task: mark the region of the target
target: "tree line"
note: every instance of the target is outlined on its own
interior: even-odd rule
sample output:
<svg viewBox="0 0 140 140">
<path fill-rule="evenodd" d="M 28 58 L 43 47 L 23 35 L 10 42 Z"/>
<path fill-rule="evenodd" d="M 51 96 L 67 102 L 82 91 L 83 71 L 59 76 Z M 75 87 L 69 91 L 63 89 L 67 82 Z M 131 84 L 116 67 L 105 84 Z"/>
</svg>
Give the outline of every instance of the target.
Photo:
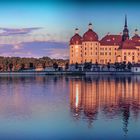
<svg viewBox="0 0 140 140">
<path fill-rule="evenodd" d="M 124 62 L 119 62 L 121 63 L 117 62 L 113 63 L 115 64 L 110 64 L 109 62 L 105 65 L 101 64 L 103 65 L 97 63 L 99 62 L 94 63 L 96 64 L 93 64 L 90 62 L 85 62 L 83 65 L 84 70 L 91 70 L 92 66 L 93 65 L 95 66 L 93 67 L 99 70 L 104 70 L 104 68 L 107 68 L 109 71 L 112 67 L 113 68 L 117 71 L 117 70 L 121 70 L 126 71 L 126 70 L 130 71 L 132 67 L 133 64 L 129 62 L 128 63 Z M 75 63 L 75 69 L 78 69 L 79 68 L 79 64 L 77 63 Z"/>
<path fill-rule="evenodd" d="M 58 59 L 52 59 L 48 57 L 36 58 L 28 58 L 12 57 L 4 57 L 0 56 L 0 71 L 17 71 L 22 70 L 31 69 L 39 67 L 45 68 L 46 67 L 53 67 L 55 63 L 56 64 L 59 66 L 57 67 L 60 67 L 65 66 L 68 62 L 68 60 Z"/>
</svg>

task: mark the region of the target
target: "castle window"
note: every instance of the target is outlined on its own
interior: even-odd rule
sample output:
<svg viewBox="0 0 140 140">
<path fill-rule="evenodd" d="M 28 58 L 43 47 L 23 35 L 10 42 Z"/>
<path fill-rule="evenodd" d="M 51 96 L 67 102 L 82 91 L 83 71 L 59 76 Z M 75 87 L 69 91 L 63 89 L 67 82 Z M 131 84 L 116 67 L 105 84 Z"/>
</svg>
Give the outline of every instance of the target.
<svg viewBox="0 0 140 140">
<path fill-rule="evenodd" d="M 124 56 L 124 60 L 126 60 L 126 56 Z"/>
<path fill-rule="evenodd" d="M 108 54 L 111 55 L 111 52 Z"/>
<path fill-rule="evenodd" d="M 96 54 L 97 56 L 97 51 Z"/>
<path fill-rule="evenodd" d="M 111 48 L 108 49 L 111 50 Z"/>
<path fill-rule="evenodd" d="M 107 52 L 104 54 L 107 55 Z"/>
<path fill-rule="evenodd" d="M 135 57 L 133 55 L 132 60 L 135 60 Z"/>
<path fill-rule="evenodd" d="M 86 51 L 85 54 L 86 56 Z"/>
<path fill-rule="evenodd" d="M 128 55 L 132 54 L 130 53 L 129 51 Z"/>
</svg>

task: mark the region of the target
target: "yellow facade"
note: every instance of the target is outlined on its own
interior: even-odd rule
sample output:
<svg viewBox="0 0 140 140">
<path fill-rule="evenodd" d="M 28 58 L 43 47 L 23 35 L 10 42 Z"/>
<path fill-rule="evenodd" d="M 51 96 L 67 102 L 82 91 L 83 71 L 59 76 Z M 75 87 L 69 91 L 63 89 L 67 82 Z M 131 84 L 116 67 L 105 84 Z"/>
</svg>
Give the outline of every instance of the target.
<svg viewBox="0 0 140 140">
<path fill-rule="evenodd" d="M 86 62 L 90 62 L 94 63 L 98 62 L 100 64 L 107 64 L 108 62 L 112 64 L 114 64 L 116 62 L 121 62 L 125 61 L 127 64 L 128 62 L 135 63 L 140 63 L 140 46 L 137 46 L 137 49 L 119 49 L 118 50 L 119 46 L 103 46 L 98 42 L 83 42 L 82 45 L 74 45 L 70 46 L 70 64 L 75 64 L 77 62 L 78 64 L 82 64 Z M 118 57 L 121 57 L 119 61 L 118 58 Z"/>
<path fill-rule="evenodd" d="M 133 50 L 129 49 L 130 50 L 118 50 L 118 56 L 120 56 L 120 60 L 117 61 L 120 62 L 124 62 L 128 63 L 129 62 L 134 63 L 138 63 L 138 50 L 137 49 Z"/>
<path fill-rule="evenodd" d="M 70 48 L 70 64 L 75 64 L 76 63 L 81 64 L 82 62 L 83 57 L 82 56 L 82 48 L 83 50 L 82 45 L 71 45 Z"/>
<path fill-rule="evenodd" d="M 111 63 L 115 63 L 116 61 L 117 54 L 117 50 L 119 46 L 104 46 L 100 45 L 99 48 L 99 58 L 98 63 L 101 64 L 107 64 L 108 62 Z"/>
<path fill-rule="evenodd" d="M 82 60 L 83 63 L 87 62 L 91 62 L 94 63 L 98 62 L 98 55 L 99 49 L 98 51 L 99 47 L 99 42 L 83 42 L 82 45 L 82 58 L 83 62 Z"/>
</svg>

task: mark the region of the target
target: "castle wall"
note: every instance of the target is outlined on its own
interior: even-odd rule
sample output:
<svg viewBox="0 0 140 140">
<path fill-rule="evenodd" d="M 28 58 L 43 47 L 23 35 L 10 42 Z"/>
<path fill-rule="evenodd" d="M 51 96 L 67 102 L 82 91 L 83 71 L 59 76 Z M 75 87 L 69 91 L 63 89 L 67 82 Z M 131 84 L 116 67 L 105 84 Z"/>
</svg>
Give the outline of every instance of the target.
<svg viewBox="0 0 140 140">
<path fill-rule="evenodd" d="M 115 63 L 116 62 L 117 50 L 119 46 L 106 46 L 100 45 L 99 48 L 99 64 L 107 64 L 108 62 L 111 63 Z"/>
<path fill-rule="evenodd" d="M 98 62 L 98 56 L 99 42 L 95 41 L 96 42 L 83 42 L 82 45 L 82 55 L 83 53 L 82 61 L 83 63 L 88 62 L 90 62 L 94 63 Z"/>
<path fill-rule="evenodd" d="M 82 62 L 82 45 L 70 45 L 70 64 L 75 64 L 76 63 L 81 64 Z"/>
</svg>

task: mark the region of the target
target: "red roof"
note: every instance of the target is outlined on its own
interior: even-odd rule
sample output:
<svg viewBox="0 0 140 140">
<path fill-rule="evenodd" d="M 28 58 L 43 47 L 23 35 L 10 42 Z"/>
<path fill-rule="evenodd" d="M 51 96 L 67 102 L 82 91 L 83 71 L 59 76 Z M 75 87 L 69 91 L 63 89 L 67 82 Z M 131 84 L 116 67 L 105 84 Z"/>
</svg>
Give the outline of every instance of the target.
<svg viewBox="0 0 140 140">
<path fill-rule="evenodd" d="M 77 32 L 70 40 L 70 45 L 81 45 L 82 43 L 82 38 Z"/>
<path fill-rule="evenodd" d="M 135 44 L 136 46 L 140 46 L 140 36 L 138 35 L 134 35 L 132 38 L 132 40 Z"/>
<path fill-rule="evenodd" d="M 120 35 L 107 35 L 100 40 L 100 44 L 106 46 L 107 45 L 111 46 L 114 45 L 112 46 L 119 45 L 120 45 L 122 40 L 122 36 Z"/>
<path fill-rule="evenodd" d="M 98 41 L 98 35 L 91 29 L 90 29 L 85 33 L 84 33 L 83 37 L 83 41 Z"/>
<path fill-rule="evenodd" d="M 125 40 L 124 43 L 123 41 L 119 48 L 120 49 L 136 49 L 135 44 L 133 41 L 128 39 L 129 40 Z"/>
</svg>

